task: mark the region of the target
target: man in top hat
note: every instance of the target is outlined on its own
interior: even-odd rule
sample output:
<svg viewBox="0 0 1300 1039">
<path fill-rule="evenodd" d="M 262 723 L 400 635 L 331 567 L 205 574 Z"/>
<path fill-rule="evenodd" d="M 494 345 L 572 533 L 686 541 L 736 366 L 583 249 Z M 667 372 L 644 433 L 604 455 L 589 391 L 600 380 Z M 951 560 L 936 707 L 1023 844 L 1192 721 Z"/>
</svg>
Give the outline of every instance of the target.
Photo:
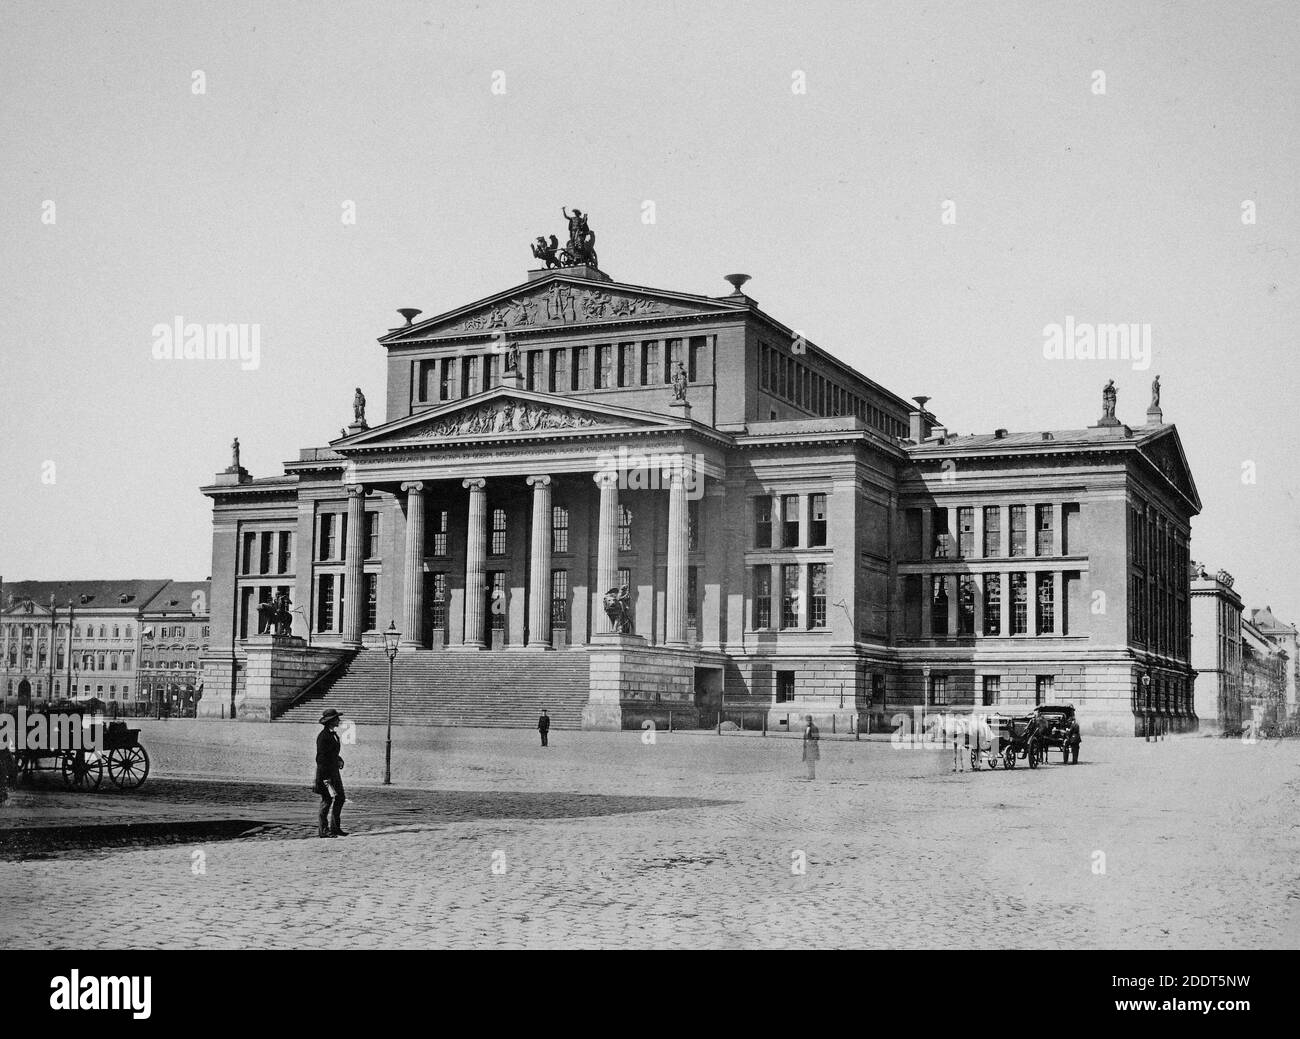
<svg viewBox="0 0 1300 1039">
<path fill-rule="evenodd" d="M 550 725 L 550 721 L 547 710 L 543 709 L 539 718 L 537 727 L 540 734 L 541 744 L 544 747 L 548 746 L 548 737 Z"/>
<path fill-rule="evenodd" d="M 340 755 L 341 740 L 336 730 L 340 722 L 340 714 L 336 709 L 330 708 L 324 711 L 320 719 L 322 728 L 316 739 L 316 772 L 314 789 L 321 797 L 318 820 L 318 836 L 322 838 L 346 836 L 346 832 L 341 829 L 340 814 L 346 799 L 341 776 L 341 769 L 344 763 Z"/>
</svg>

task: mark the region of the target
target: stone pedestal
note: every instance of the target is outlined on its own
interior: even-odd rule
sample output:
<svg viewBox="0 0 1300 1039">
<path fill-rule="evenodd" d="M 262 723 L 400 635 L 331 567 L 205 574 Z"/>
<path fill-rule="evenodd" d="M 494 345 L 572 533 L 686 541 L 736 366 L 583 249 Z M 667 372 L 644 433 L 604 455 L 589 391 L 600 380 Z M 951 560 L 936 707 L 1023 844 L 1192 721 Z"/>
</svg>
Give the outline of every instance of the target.
<svg viewBox="0 0 1300 1039">
<path fill-rule="evenodd" d="M 654 721 L 656 728 L 667 728 L 669 712 L 673 715 L 675 725 L 688 729 L 698 724 L 698 705 L 695 698 L 695 669 L 700 660 L 700 654 L 650 646 L 642 636 L 608 633 L 594 635 L 588 649 L 590 663 L 589 700 L 583 711 L 582 729 L 615 730 L 640 727 L 647 720 Z"/>
<path fill-rule="evenodd" d="M 305 640 L 296 636 L 257 635 L 243 642 L 246 659 L 242 697 L 237 699 L 237 721 L 270 721 L 281 713 L 297 695 L 319 676 L 337 664 L 346 651 L 335 647 L 308 647 Z"/>
<path fill-rule="evenodd" d="M 1163 412 L 1158 406 L 1148 407 L 1146 414 L 1146 424 L 1149 426 L 1156 425 L 1154 426 L 1163 425 Z"/>
<path fill-rule="evenodd" d="M 347 426 L 347 435 L 352 436 L 366 431 L 370 428 L 366 422 L 362 421 L 355 421 Z"/>
<path fill-rule="evenodd" d="M 684 400 L 673 399 L 669 402 L 669 406 L 674 416 L 686 420 L 691 419 L 691 406 L 688 401 Z"/>
</svg>

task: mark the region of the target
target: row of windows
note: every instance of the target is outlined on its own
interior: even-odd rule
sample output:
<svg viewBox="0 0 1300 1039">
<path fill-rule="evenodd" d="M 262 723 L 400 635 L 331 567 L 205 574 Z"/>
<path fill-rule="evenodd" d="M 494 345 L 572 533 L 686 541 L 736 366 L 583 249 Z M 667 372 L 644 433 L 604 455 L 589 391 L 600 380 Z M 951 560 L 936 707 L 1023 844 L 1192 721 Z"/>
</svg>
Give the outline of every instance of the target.
<svg viewBox="0 0 1300 1039">
<path fill-rule="evenodd" d="M 158 630 L 158 636 L 159 640 L 192 638 L 199 637 L 205 639 L 209 637 L 210 629 L 209 625 L 162 625 Z"/>
<path fill-rule="evenodd" d="M 821 417 L 852 415 L 889 437 L 897 438 L 907 435 L 907 422 L 878 408 L 860 396 L 831 381 L 801 362 L 766 344 L 760 344 L 760 389 Z"/>
<path fill-rule="evenodd" d="M 286 530 L 274 531 L 245 531 L 243 535 L 240 572 L 244 574 L 285 574 L 293 572 L 292 558 L 293 554 L 293 532 Z"/>
<path fill-rule="evenodd" d="M 523 351 L 520 362 L 526 389 L 559 393 L 585 390 L 661 385 L 670 383 L 678 364 L 685 367 L 689 381 L 696 382 L 709 339 L 704 336 L 627 342 Z M 500 384 L 502 367 L 501 354 L 495 351 L 482 354 L 428 359 L 415 362 L 416 400 L 421 403 L 448 401 L 471 396 Z"/>
<path fill-rule="evenodd" d="M 192 660 L 186 661 L 174 660 L 170 661 L 162 660 L 157 661 L 143 660 L 141 664 L 141 670 L 194 670 L 198 669 L 198 663 Z"/>
<path fill-rule="evenodd" d="M 783 564 L 754 566 L 751 580 L 752 596 L 752 626 L 754 630 L 824 628 L 827 624 L 827 593 L 830 564 L 822 563 L 807 564 Z M 808 589 L 807 613 L 802 600 L 801 585 L 805 569 Z"/>
<path fill-rule="evenodd" d="M 905 559 L 953 559 L 1049 556 L 1056 554 L 1056 528 L 1060 519 L 1057 507 L 1051 504 L 982 506 L 983 532 L 982 545 L 976 545 L 976 508 L 972 506 L 957 507 L 954 511 L 942 506 L 928 509 L 930 525 L 929 545 L 923 544 L 925 510 L 911 507 L 905 511 Z M 1005 555 L 1002 544 L 1003 507 L 1008 511 L 1008 539 Z M 949 526 L 952 518 L 956 520 L 955 531 Z M 1062 553 L 1067 551 L 1062 538 Z M 1030 540 L 1031 519 L 1033 534 Z"/>
<path fill-rule="evenodd" d="M 949 676 L 942 673 L 932 673 L 929 678 L 926 702 L 928 706 L 945 706 L 957 702 L 950 699 L 951 693 Z M 1001 675 L 983 675 L 981 683 L 981 706 L 990 707 L 998 706 L 1001 701 Z M 1054 702 L 1054 675 L 1036 675 L 1035 680 L 1035 706 Z"/>
<path fill-rule="evenodd" d="M 347 541 L 347 514 L 343 512 L 322 512 L 318 520 L 317 543 L 317 559 L 322 561 L 343 559 Z M 364 529 L 362 543 L 363 558 L 373 560 L 380 558 L 381 514 L 377 511 L 365 511 L 364 516 Z"/>
<path fill-rule="evenodd" d="M 131 639 L 135 636 L 133 624 L 110 626 L 106 625 L 87 625 L 84 630 L 84 637 L 88 639 Z M 4 636 L 11 641 L 22 639 L 29 640 L 39 637 L 47 639 L 49 635 L 49 625 L 38 627 L 30 625 L 21 625 L 9 624 L 4 626 Z M 61 639 L 67 636 L 67 624 L 57 624 L 54 637 Z M 83 636 L 83 625 L 73 624 L 73 637 L 80 640 Z"/>
<path fill-rule="evenodd" d="M 801 541 L 801 495 L 761 496 L 754 499 L 754 546 L 759 548 L 819 547 L 827 545 L 827 494 L 820 493 L 809 495 L 809 520 L 806 544 Z"/>
<path fill-rule="evenodd" d="M 910 634 L 972 636 L 976 634 L 976 603 L 982 598 L 982 634 L 987 636 L 1003 635 L 1002 608 L 1004 594 L 1009 595 L 1008 604 L 1007 635 L 1030 635 L 1030 617 L 1034 619 L 1034 634 L 1063 634 L 1064 623 L 1059 624 L 1054 574 L 1046 572 L 1033 573 L 1013 572 L 1006 575 L 996 573 L 955 575 L 956 587 L 955 631 L 952 627 L 950 585 L 955 576 L 939 575 L 908 575 L 904 577 L 904 628 Z M 922 632 L 920 594 L 924 586 L 930 609 L 929 632 Z"/>
<path fill-rule="evenodd" d="M 1156 652 L 1186 659 L 1190 652 L 1189 547 L 1181 531 L 1153 507 L 1140 503 L 1130 507 L 1128 530 L 1129 559 L 1133 568 L 1129 578 L 1129 633 L 1131 638 Z"/>
</svg>

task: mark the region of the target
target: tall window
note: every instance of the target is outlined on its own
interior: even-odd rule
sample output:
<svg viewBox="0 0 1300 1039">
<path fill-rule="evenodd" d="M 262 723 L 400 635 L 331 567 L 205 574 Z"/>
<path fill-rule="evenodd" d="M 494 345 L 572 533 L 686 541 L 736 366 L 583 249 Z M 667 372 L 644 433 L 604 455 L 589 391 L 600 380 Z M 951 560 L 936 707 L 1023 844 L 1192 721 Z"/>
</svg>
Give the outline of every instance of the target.
<svg viewBox="0 0 1300 1039">
<path fill-rule="evenodd" d="M 551 549 L 553 553 L 567 553 L 569 549 L 569 511 L 566 505 L 552 505 L 552 527 L 551 536 L 552 544 Z M 554 571 L 558 573 L 566 573 L 566 571 Z"/>
<path fill-rule="evenodd" d="M 265 531 L 260 534 L 259 568 L 257 573 L 266 574 L 271 573 L 272 544 L 275 537 L 274 532 Z"/>
<path fill-rule="evenodd" d="M 1000 676 L 994 675 L 985 675 L 982 681 L 982 704 L 987 707 L 996 706 L 1000 703 Z"/>
<path fill-rule="evenodd" d="M 924 548 L 922 542 L 922 511 L 917 508 L 908 508 L 905 513 L 904 519 L 905 559 L 924 559 Z"/>
<path fill-rule="evenodd" d="M 687 575 L 686 624 L 688 628 L 698 628 L 698 567 L 689 565 Z"/>
<path fill-rule="evenodd" d="M 958 585 L 958 635 L 974 635 L 974 624 L 975 604 L 977 591 L 976 578 L 972 575 L 967 574 L 959 576 Z"/>
<path fill-rule="evenodd" d="M 950 536 L 948 528 L 948 509 L 943 507 L 931 508 L 932 538 L 932 558 L 951 558 Z"/>
<path fill-rule="evenodd" d="M 328 560 L 337 558 L 336 550 L 337 540 L 337 530 L 340 518 L 337 514 L 323 513 L 320 518 L 319 559 Z"/>
<path fill-rule="evenodd" d="M 619 376 L 618 385 L 625 387 L 635 386 L 636 382 L 636 344 L 630 342 L 618 344 L 619 358 Z"/>
<path fill-rule="evenodd" d="M 576 390 L 589 388 L 589 370 L 590 364 L 589 347 L 574 347 L 575 354 L 573 376 L 571 389 Z"/>
<path fill-rule="evenodd" d="M 1045 556 L 1053 554 L 1053 547 L 1054 507 L 1049 504 L 1036 506 L 1036 555 Z"/>
<path fill-rule="evenodd" d="M 480 388 L 479 375 L 481 359 L 476 356 L 461 357 L 461 397 L 467 397 L 478 393 Z"/>
<path fill-rule="evenodd" d="M 943 576 L 934 576 L 930 579 L 932 583 L 931 596 L 931 634 L 936 635 L 945 635 L 949 634 L 948 617 L 948 609 L 949 599 L 947 589 L 947 579 Z"/>
<path fill-rule="evenodd" d="M 377 615 L 379 575 L 375 573 L 365 573 L 364 577 L 365 609 L 364 630 L 371 631 L 378 629 Z"/>
<path fill-rule="evenodd" d="M 506 626 L 508 609 L 507 596 L 506 571 L 492 571 L 487 574 L 488 596 L 488 606 L 490 618 L 490 629 L 495 630 L 504 630 Z"/>
<path fill-rule="evenodd" d="M 810 519 L 809 542 L 810 546 L 825 546 L 827 542 L 827 494 L 812 494 L 810 502 Z"/>
<path fill-rule="evenodd" d="M 380 514 L 376 512 L 365 512 L 365 559 L 379 559 L 380 551 L 379 539 L 380 533 Z"/>
<path fill-rule="evenodd" d="M 642 345 L 641 380 L 642 385 L 653 385 L 660 381 L 660 377 L 662 373 L 660 365 L 660 345 L 658 341 L 646 341 Z"/>
<path fill-rule="evenodd" d="M 1049 573 L 1037 573 L 1036 577 L 1037 591 L 1036 599 L 1037 603 L 1037 631 L 1041 634 L 1053 633 L 1055 629 L 1054 618 L 1055 613 L 1053 587 L 1053 576 Z"/>
<path fill-rule="evenodd" d="M 631 572 L 630 568 L 619 568 L 616 572 L 616 583 L 619 588 L 628 587 L 630 594 L 633 590 Z"/>
<path fill-rule="evenodd" d="M 781 499 L 782 537 L 782 546 L 787 547 L 798 546 L 800 533 L 799 500 L 799 495 L 785 495 Z"/>
<path fill-rule="evenodd" d="M 958 548 L 958 557 L 965 559 L 972 558 L 974 554 L 974 509 L 970 507 L 963 507 L 958 509 L 958 531 L 959 535 Z"/>
<path fill-rule="evenodd" d="M 430 577 L 431 592 L 430 609 L 430 627 L 434 629 L 445 629 L 447 614 L 447 584 L 445 572 L 431 572 Z"/>
<path fill-rule="evenodd" d="M 772 588 L 771 577 L 771 567 L 764 565 L 753 568 L 753 597 L 754 607 L 753 628 L 758 629 L 767 629 L 771 627 Z"/>
<path fill-rule="evenodd" d="M 568 348 L 562 348 L 551 352 L 551 359 L 552 365 L 549 388 L 551 392 L 562 392 L 570 389 L 568 358 Z"/>
<path fill-rule="evenodd" d="M 809 566 L 809 579 L 811 624 L 812 628 L 824 628 L 827 624 L 827 589 L 828 565 L 824 563 L 816 563 Z"/>
<path fill-rule="evenodd" d="M 930 705 L 948 705 L 948 680 L 946 675 L 939 675 L 931 674 L 930 679 L 930 696 L 929 701 Z"/>
<path fill-rule="evenodd" d="M 526 389 L 539 391 L 542 387 L 542 370 L 545 354 L 540 351 L 530 351 L 527 355 Z"/>
<path fill-rule="evenodd" d="M 796 628 L 800 626 L 799 580 L 801 568 L 794 563 L 781 566 L 782 576 L 782 628 Z"/>
<path fill-rule="evenodd" d="M 429 519 L 429 532 L 432 538 L 432 555 L 436 557 L 446 557 L 448 553 L 448 534 L 449 514 L 447 510 L 434 510 Z"/>
<path fill-rule="evenodd" d="M 485 360 L 486 366 L 486 389 L 494 388 L 500 384 L 500 377 L 501 357 L 498 353 L 493 353 L 486 356 Z"/>
<path fill-rule="evenodd" d="M 1027 510 L 1025 505 L 1012 505 L 1010 509 L 1011 530 L 1010 528 L 1010 556 L 1025 556 L 1027 552 Z"/>
<path fill-rule="evenodd" d="M 772 498 L 765 496 L 760 496 L 754 499 L 755 531 L 754 543 L 756 548 L 767 548 L 772 547 Z"/>
<path fill-rule="evenodd" d="M 283 574 L 288 573 L 292 567 L 291 561 L 292 553 L 293 534 L 289 531 L 281 531 L 279 535 L 277 559 L 277 574 Z"/>
<path fill-rule="evenodd" d="M 490 555 L 504 555 L 506 550 L 507 518 L 506 510 L 502 508 L 493 508 L 492 513 L 490 548 Z"/>
<path fill-rule="evenodd" d="M 984 508 L 984 540 L 983 553 L 985 558 L 994 558 L 1000 556 L 1001 550 L 1000 544 L 1001 526 L 1001 509 L 997 506 L 989 506 Z"/>
<path fill-rule="evenodd" d="M 452 395 L 452 370 L 453 358 L 442 358 L 439 376 L 439 400 L 443 401 L 451 399 Z"/>
<path fill-rule="evenodd" d="M 567 570 L 561 569 L 551 570 L 551 623 L 553 628 L 566 628 L 568 624 L 568 591 Z"/>
<path fill-rule="evenodd" d="M 1038 675 L 1036 678 L 1035 705 L 1040 705 L 1051 702 L 1053 698 L 1054 686 L 1054 675 Z"/>
<path fill-rule="evenodd" d="M 596 346 L 597 356 L 597 375 L 596 388 L 608 388 L 614 384 L 614 363 L 613 352 L 615 348 L 612 344 L 604 344 Z"/>
<path fill-rule="evenodd" d="M 321 632 L 332 632 L 335 627 L 335 591 L 336 575 L 326 574 L 318 576 L 317 606 L 317 630 Z"/>
<path fill-rule="evenodd" d="M 671 382 L 673 372 L 676 370 L 678 363 L 685 364 L 686 359 L 682 339 L 669 339 L 667 343 L 667 351 L 665 359 L 665 382 Z"/>
<path fill-rule="evenodd" d="M 1028 603 L 1028 591 L 1026 574 L 1022 572 L 1010 574 L 1011 612 L 1011 635 L 1024 635 L 1027 631 Z"/>
<path fill-rule="evenodd" d="M 631 510 L 620 502 L 619 509 L 618 544 L 619 551 L 630 551 L 632 547 L 632 515 Z"/>
<path fill-rule="evenodd" d="M 984 635 L 995 636 L 1001 635 L 1001 622 L 1002 574 L 989 573 L 984 575 L 984 616 L 983 621 Z"/>
<path fill-rule="evenodd" d="M 132 665 L 133 655 L 131 652 L 124 652 L 122 655 L 122 664 L 123 670 L 131 670 Z M 62 667 L 62 654 L 60 654 L 60 659 L 59 666 Z"/>
</svg>

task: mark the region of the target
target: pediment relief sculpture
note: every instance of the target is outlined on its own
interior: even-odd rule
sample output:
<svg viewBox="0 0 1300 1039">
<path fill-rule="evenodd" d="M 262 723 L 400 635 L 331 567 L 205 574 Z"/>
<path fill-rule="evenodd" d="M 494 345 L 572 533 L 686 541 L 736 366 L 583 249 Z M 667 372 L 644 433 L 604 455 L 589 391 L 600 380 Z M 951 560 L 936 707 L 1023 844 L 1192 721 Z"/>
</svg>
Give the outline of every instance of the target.
<svg viewBox="0 0 1300 1039">
<path fill-rule="evenodd" d="M 412 429 L 405 435 L 411 439 L 442 439 L 461 436 L 567 429 L 589 428 L 610 423 L 574 409 L 536 403 L 510 398 L 502 398 L 479 406 L 442 417 Z"/>
</svg>

